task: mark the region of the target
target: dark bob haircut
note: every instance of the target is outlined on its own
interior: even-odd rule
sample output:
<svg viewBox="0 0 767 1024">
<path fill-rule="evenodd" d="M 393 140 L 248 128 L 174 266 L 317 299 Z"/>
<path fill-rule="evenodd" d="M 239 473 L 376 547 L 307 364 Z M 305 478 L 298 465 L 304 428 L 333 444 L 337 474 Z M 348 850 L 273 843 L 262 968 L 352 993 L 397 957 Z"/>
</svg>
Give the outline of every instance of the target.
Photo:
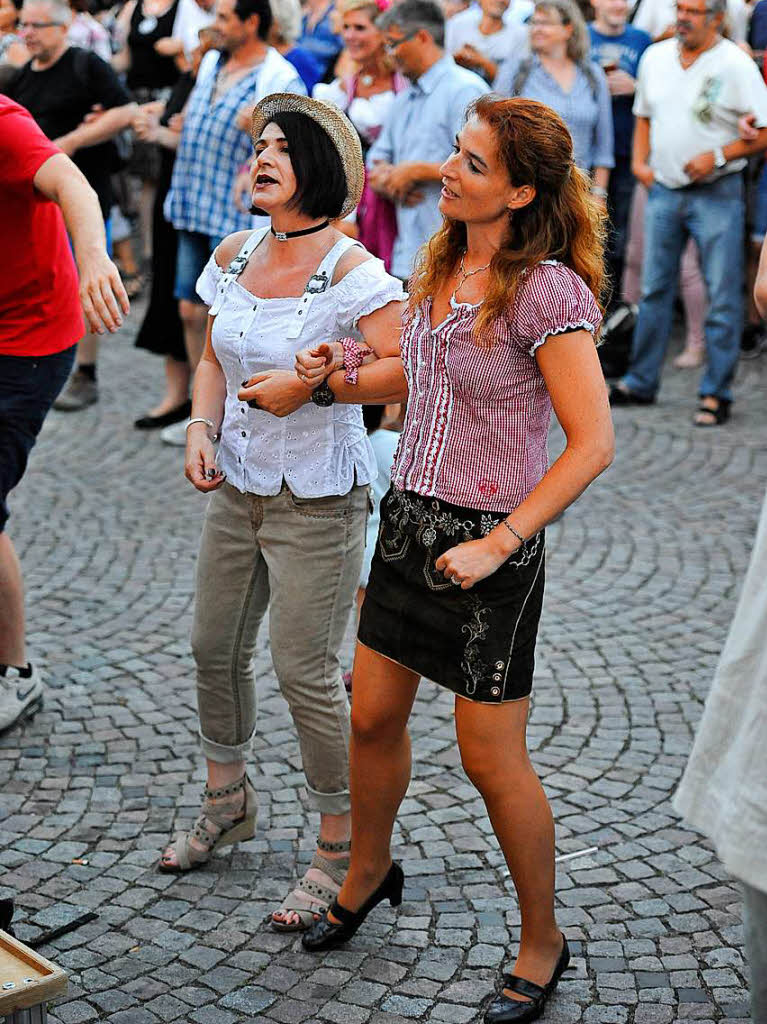
<svg viewBox="0 0 767 1024">
<path fill-rule="evenodd" d="M 347 183 L 339 153 L 326 131 L 309 116 L 298 112 L 279 112 L 269 121 L 281 129 L 287 142 L 292 167 L 296 180 L 296 192 L 291 205 L 307 217 L 335 219 L 339 217 L 347 195 Z M 262 210 L 254 207 L 254 212 L 261 214 Z"/>
<path fill-rule="evenodd" d="M 268 0 L 237 0 L 234 8 L 234 12 L 240 21 L 244 22 L 254 15 L 259 15 L 258 37 L 262 40 L 266 40 L 269 34 L 273 20 L 273 14 Z"/>
</svg>

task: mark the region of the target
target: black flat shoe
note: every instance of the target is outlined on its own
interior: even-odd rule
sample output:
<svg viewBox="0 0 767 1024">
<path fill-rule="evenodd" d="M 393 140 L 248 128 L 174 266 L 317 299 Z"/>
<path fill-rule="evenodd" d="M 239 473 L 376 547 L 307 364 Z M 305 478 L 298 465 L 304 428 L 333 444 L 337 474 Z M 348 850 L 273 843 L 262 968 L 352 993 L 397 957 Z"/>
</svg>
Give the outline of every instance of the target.
<svg viewBox="0 0 767 1024">
<path fill-rule="evenodd" d="M 404 881 L 404 876 L 401 866 L 394 861 L 383 881 L 357 912 L 350 911 L 340 905 L 336 899 L 329 910 L 340 923 L 331 922 L 327 913 L 302 936 L 302 944 L 305 949 L 312 952 L 333 949 L 351 939 L 372 909 L 379 903 L 388 898 L 391 906 L 396 907 L 401 904 Z"/>
<path fill-rule="evenodd" d="M 146 415 L 141 417 L 134 421 L 134 428 L 141 430 L 149 430 L 162 428 L 176 423 L 188 418 L 191 413 L 191 401 L 187 400 L 165 413 L 157 416 Z"/>
<path fill-rule="evenodd" d="M 552 975 L 546 986 L 541 986 L 515 975 L 503 975 L 503 987 L 520 995 L 527 997 L 529 1001 L 516 1000 L 501 993 L 494 998 L 484 1015 L 484 1024 L 521 1024 L 525 1022 L 537 1020 L 542 1014 L 548 999 L 556 987 L 560 977 L 569 966 L 570 954 L 567 941 L 563 934 L 563 948 Z"/>
<path fill-rule="evenodd" d="M 655 396 L 648 397 L 629 390 L 618 385 L 613 385 L 610 390 L 609 395 L 609 402 L 611 406 L 623 406 L 640 405 L 645 406 L 655 404 L 656 401 Z"/>
</svg>

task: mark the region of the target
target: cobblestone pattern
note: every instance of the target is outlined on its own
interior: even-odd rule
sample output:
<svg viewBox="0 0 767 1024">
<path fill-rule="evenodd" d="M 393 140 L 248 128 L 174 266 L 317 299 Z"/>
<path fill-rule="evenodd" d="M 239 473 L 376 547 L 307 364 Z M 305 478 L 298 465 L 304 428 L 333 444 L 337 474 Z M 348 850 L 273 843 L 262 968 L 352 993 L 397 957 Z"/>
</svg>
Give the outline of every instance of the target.
<svg viewBox="0 0 767 1024">
<path fill-rule="evenodd" d="M 261 803 L 257 837 L 187 877 L 159 875 L 153 867 L 170 832 L 191 822 L 199 803 L 202 774 L 197 746 L 192 665 L 188 642 L 196 549 L 204 500 L 181 478 L 182 453 L 132 429 L 131 420 L 160 388 L 161 362 L 131 347 L 131 326 L 103 347 L 100 403 L 82 414 L 52 414 L 13 503 L 11 527 L 27 576 L 31 652 L 48 663 L 48 688 L 44 712 L 0 741 L 0 893 L 16 896 L 23 938 L 87 908 L 99 917 L 44 949 L 70 973 L 70 993 L 51 1013 L 52 1024 L 182 1022 L 216 1024 L 243 1022 L 394 1024 L 414 1020 L 453 1024 L 475 1021 L 518 937 L 517 904 L 481 802 L 459 768 L 449 695 L 424 682 L 412 718 L 415 773 L 398 821 L 397 852 L 406 873 L 406 901 L 399 912 L 379 908 L 346 950 L 308 956 L 295 937 L 275 934 L 263 922 L 310 859 L 315 817 L 306 813 L 297 745 L 263 642 L 258 654 L 259 722 L 254 764 Z M 733 421 L 723 430 L 695 430 L 690 423 L 696 381 L 669 368 L 658 408 L 616 411 L 618 445 L 615 465 L 549 532 L 548 588 L 540 641 L 530 745 L 556 815 L 558 852 L 597 851 L 559 864 L 557 911 L 577 955 L 546 1016 L 554 1024 L 654 1024 L 744 1020 L 748 1015 L 738 891 L 706 843 L 683 827 L 670 806 L 737 596 L 767 479 L 763 361 L 742 366 Z"/>
</svg>

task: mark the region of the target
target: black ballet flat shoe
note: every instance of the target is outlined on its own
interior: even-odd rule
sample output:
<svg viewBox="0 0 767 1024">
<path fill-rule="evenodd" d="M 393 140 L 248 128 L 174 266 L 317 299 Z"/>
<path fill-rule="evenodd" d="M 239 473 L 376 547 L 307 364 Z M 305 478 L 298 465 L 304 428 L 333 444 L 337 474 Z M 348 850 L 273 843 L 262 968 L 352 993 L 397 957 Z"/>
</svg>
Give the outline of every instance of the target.
<svg viewBox="0 0 767 1024">
<path fill-rule="evenodd" d="M 570 954 L 567 941 L 563 934 L 563 948 L 552 975 L 546 986 L 541 986 L 515 975 L 503 975 L 503 987 L 520 995 L 527 997 L 529 1001 L 515 1000 L 502 993 L 494 998 L 484 1015 L 484 1024 L 521 1024 L 525 1022 L 537 1020 L 543 1013 L 546 1003 L 556 987 L 560 977 L 568 967 L 570 962 Z"/>
<path fill-rule="evenodd" d="M 302 945 L 308 951 L 315 952 L 333 949 L 351 939 L 374 907 L 388 898 L 391 906 L 396 907 L 401 904 L 404 881 L 404 876 L 401 866 L 394 861 L 383 881 L 356 913 L 350 911 L 340 905 L 336 899 L 329 910 L 340 923 L 331 922 L 327 913 L 302 936 Z"/>
<path fill-rule="evenodd" d="M 157 416 L 152 416 L 147 414 L 134 421 L 134 428 L 141 430 L 152 430 L 162 428 L 182 421 L 188 418 L 191 413 L 191 400 L 187 400 L 165 413 Z"/>
<path fill-rule="evenodd" d="M 621 386 L 620 384 L 614 384 L 609 391 L 609 404 L 612 406 L 631 406 L 635 405 L 644 406 L 654 405 L 656 401 L 656 396 L 645 396 Z"/>
</svg>

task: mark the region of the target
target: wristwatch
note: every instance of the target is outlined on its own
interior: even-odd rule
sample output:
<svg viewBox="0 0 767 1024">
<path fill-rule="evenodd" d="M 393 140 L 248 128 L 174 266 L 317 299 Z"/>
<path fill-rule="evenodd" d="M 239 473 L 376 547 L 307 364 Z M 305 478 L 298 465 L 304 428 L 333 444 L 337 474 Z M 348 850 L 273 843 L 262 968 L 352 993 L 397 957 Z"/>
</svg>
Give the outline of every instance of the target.
<svg viewBox="0 0 767 1024">
<path fill-rule="evenodd" d="M 326 381 L 323 381 L 323 383 L 313 390 L 310 399 L 315 405 L 324 408 L 330 407 L 336 400 L 334 393 Z"/>
<path fill-rule="evenodd" d="M 723 147 L 717 147 L 713 150 L 714 158 L 714 164 L 716 168 L 722 168 L 726 165 L 727 161 L 723 151 Z"/>
</svg>

